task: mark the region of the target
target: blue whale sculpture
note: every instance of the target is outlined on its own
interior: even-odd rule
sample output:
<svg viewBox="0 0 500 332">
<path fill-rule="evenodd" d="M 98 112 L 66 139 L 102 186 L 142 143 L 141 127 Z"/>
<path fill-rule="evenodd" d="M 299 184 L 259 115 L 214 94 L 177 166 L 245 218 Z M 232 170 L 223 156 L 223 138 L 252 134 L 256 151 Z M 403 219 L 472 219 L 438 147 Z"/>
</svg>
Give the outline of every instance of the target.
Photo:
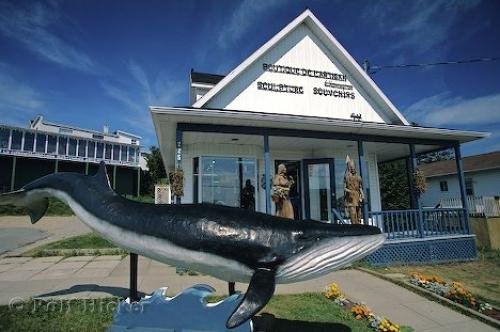
<svg viewBox="0 0 500 332">
<path fill-rule="evenodd" d="M 46 212 L 50 195 L 66 202 L 80 219 L 96 232 L 117 245 L 130 251 L 174 266 L 189 268 L 223 280 L 249 283 L 246 295 L 225 323 L 228 328 L 236 327 L 249 319 L 267 304 L 274 292 L 276 283 L 291 283 L 315 278 L 342 267 L 371 253 L 383 244 L 385 237 L 377 227 L 362 225 L 340 225 L 323 223 L 311 220 L 293 221 L 265 214 L 237 208 L 207 204 L 158 205 L 136 202 L 122 197 L 111 189 L 105 166 L 102 162 L 96 175 L 90 176 L 74 173 L 58 173 L 47 175 L 28 184 L 20 190 L 0 195 L 0 205 L 10 204 L 27 208 L 33 224 L 37 222 Z"/>
</svg>

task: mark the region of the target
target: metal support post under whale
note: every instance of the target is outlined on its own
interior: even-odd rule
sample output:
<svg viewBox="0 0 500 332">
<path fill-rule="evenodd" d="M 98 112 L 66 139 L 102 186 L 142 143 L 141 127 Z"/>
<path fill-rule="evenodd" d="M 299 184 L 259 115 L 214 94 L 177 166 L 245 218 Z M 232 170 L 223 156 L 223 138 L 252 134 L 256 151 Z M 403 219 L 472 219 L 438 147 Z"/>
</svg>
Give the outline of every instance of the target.
<svg viewBox="0 0 500 332">
<path fill-rule="evenodd" d="M 377 227 L 361 225 L 329 224 L 311 220 L 295 221 L 238 208 L 207 204 L 155 205 L 128 200 L 113 191 L 109 184 L 105 164 L 101 162 L 98 172 L 93 176 L 74 173 L 58 173 L 47 175 L 28 184 L 19 190 L 0 195 L 0 205 L 10 204 L 27 208 L 32 223 L 36 223 L 46 212 L 50 196 L 59 198 L 68 204 L 79 219 L 100 235 L 119 246 L 136 253 L 174 266 L 189 268 L 223 280 L 250 283 L 241 302 L 227 320 L 226 327 L 232 328 L 244 323 L 265 306 L 274 293 L 276 283 L 291 283 L 315 278 L 340 268 L 373 252 L 383 244 L 385 237 Z"/>
</svg>

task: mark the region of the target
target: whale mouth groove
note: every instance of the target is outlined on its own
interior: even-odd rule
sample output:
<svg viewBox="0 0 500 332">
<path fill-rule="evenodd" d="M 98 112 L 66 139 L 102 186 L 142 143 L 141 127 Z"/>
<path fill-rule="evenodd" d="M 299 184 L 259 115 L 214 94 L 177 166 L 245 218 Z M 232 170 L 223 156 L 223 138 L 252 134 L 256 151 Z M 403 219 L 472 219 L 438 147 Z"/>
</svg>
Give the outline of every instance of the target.
<svg viewBox="0 0 500 332">
<path fill-rule="evenodd" d="M 332 238 L 323 240 L 314 246 L 300 254 L 292 257 L 278 268 L 276 276 L 277 283 L 291 283 L 298 282 L 319 277 L 332 271 L 343 267 L 354 261 L 358 260 L 368 255 L 378 249 L 386 241 L 386 234 L 377 234 L 375 235 L 351 236 Z"/>
</svg>

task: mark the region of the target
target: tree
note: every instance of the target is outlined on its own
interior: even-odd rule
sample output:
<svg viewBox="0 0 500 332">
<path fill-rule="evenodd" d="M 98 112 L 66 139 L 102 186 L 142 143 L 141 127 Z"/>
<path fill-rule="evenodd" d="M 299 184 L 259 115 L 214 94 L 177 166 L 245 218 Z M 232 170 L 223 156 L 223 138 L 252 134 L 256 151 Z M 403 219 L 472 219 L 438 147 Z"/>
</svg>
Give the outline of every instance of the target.
<svg viewBox="0 0 500 332">
<path fill-rule="evenodd" d="M 152 180 L 156 183 L 160 182 L 160 179 L 163 179 L 167 177 L 165 169 L 159 148 L 155 146 L 151 146 L 149 155 L 146 158 L 147 166 L 149 170 Z"/>
<path fill-rule="evenodd" d="M 141 192 L 148 195 L 154 194 L 154 185 L 160 182 L 167 177 L 165 169 L 159 148 L 155 146 L 151 146 L 150 151 L 145 157 L 148 171 L 144 172 L 142 176 L 143 179 L 141 188 Z"/>
<path fill-rule="evenodd" d="M 408 181 L 408 173 L 405 161 L 405 159 L 379 164 L 379 174 L 382 208 L 383 210 L 410 209 L 410 191 Z"/>
</svg>

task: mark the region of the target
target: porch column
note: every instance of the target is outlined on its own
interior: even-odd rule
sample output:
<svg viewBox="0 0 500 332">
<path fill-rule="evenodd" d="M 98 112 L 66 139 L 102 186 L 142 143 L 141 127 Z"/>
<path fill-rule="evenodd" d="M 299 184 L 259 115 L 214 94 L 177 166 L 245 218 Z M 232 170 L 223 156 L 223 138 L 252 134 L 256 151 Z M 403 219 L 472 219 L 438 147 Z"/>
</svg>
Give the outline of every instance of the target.
<svg viewBox="0 0 500 332">
<path fill-rule="evenodd" d="M 266 214 L 271 214 L 271 180 L 270 182 L 271 176 L 271 160 L 269 148 L 269 137 L 266 133 L 264 136 L 264 152 L 265 170 L 264 174 L 265 184 L 266 209 Z"/>
<path fill-rule="evenodd" d="M 413 190 L 413 195 L 416 205 L 418 209 L 418 213 L 417 226 L 419 234 L 420 237 L 424 237 L 423 220 L 423 215 L 420 194 L 418 193 L 414 190 L 415 172 L 417 168 L 417 160 L 415 150 L 415 145 L 413 144 L 409 144 L 410 151 L 411 167 L 411 187 Z"/>
<path fill-rule="evenodd" d="M 410 208 L 412 209 L 416 209 L 417 207 L 415 193 L 414 183 L 412 174 L 414 174 L 413 163 L 411 157 L 407 157 L 406 160 L 407 179 L 408 183 L 409 190 Z"/>
<path fill-rule="evenodd" d="M 176 132 L 176 147 L 175 166 L 175 170 L 180 169 L 182 166 L 182 149 L 183 135 L 183 131 L 177 127 Z M 176 196 L 176 204 L 181 204 L 181 198 L 180 196 Z"/>
<path fill-rule="evenodd" d="M 454 146 L 455 160 L 456 162 L 457 174 L 459 182 L 461 196 L 462 206 L 464 210 L 465 218 L 465 230 L 469 235 L 470 233 L 469 214 L 465 184 L 464 174 L 463 169 L 463 163 L 461 155 L 460 143 L 456 143 Z"/>
<path fill-rule="evenodd" d="M 364 153 L 363 141 L 359 140 L 357 141 L 358 147 L 358 154 L 359 170 L 359 174 L 362 179 L 362 187 L 364 198 L 362 205 L 362 212 L 364 224 L 369 224 L 369 218 L 368 203 L 367 201 L 368 197 L 369 183 L 368 178 L 364 178 L 368 174 L 366 170 L 366 164 L 365 160 Z"/>
</svg>

